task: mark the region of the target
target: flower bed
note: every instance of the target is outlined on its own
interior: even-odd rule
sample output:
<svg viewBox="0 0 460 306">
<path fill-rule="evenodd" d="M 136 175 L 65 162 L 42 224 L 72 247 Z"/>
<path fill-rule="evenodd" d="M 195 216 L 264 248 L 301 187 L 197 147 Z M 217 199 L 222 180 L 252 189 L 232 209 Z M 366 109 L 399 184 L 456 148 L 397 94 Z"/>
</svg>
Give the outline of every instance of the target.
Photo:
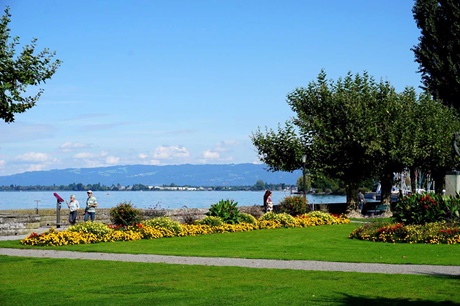
<svg viewBox="0 0 460 306">
<path fill-rule="evenodd" d="M 155 239 L 167 237 L 175 237 L 194 236 L 208 234 L 239 232 L 286 227 L 303 227 L 324 225 L 341 224 L 349 223 L 351 221 L 343 216 L 334 216 L 327 213 L 319 212 L 313 212 L 295 217 L 284 213 L 280 214 L 270 213 L 265 214 L 258 220 L 251 220 L 251 223 L 247 223 L 211 225 L 198 223 L 194 224 L 181 224 L 166 217 L 155 218 L 132 226 L 112 226 L 97 222 L 87 222 L 78 224 L 70 227 L 64 231 L 59 231 L 52 229 L 41 234 L 33 233 L 20 241 L 23 245 L 46 246 L 57 246 L 77 244 L 84 244 L 102 242 L 127 241 L 145 239 Z"/>
<path fill-rule="evenodd" d="M 460 225 L 456 223 L 437 222 L 420 225 L 419 224 L 405 225 L 401 223 L 379 222 L 372 222 L 362 226 L 353 231 L 348 237 L 352 239 L 358 239 L 376 242 L 405 243 L 447 244 L 455 244 L 460 243 Z"/>
</svg>

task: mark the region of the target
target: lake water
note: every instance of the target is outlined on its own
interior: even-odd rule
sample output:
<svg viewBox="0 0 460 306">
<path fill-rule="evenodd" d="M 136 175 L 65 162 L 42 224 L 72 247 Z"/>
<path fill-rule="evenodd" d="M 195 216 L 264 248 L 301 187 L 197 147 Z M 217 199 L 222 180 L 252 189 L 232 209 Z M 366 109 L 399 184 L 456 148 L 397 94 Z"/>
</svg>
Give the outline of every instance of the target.
<svg viewBox="0 0 460 306">
<path fill-rule="evenodd" d="M 147 208 L 159 205 L 159 208 L 172 209 L 182 208 L 184 206 L 191 208 L 207 208 L 221 200 L 232 199 L 238 203 L 238 206 L 243 206 L 262 205 L 264 191 L 158 191 L 118 191 L 102 192 L 94 191 L 93 194 L 97 199 L 99 208 L 111 208 L 122 202 L 130 202 L 137 208 Z M 24 191 L 22 192 L 0 192 L 0 210 L 17 209 L 56 208 L 56 199 L 53 195 L 54 191 Z M 308 194 L 307 197 L 308 202 L 313 204 L 342 203 L 346 202 L 346 196 L 324 195 L 312 195 Z M 77 200 L 84 206 L 87 197 L 86 192 L 81 192 L 59 191 L 58 194 L 65 200 L 69 200 L 71 194 L 75 194 Z M 276 204 L 285 197 L 290 195 L 289 192 L 274 191 L 272 197 L 273 204 Z M 64 202 L 63 208 L 66 206 Z"/>
</svg>

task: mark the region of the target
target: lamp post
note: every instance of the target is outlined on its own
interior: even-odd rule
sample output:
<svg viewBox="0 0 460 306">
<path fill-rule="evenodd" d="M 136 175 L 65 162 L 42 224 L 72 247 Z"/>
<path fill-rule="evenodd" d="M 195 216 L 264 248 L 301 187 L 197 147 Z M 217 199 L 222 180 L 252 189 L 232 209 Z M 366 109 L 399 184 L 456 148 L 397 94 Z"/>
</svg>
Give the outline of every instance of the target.
<svg viewBox="0 0 460 306">
<path fill-rule="evenodd" d="M 303 168 L 302 166 L 303 183 L 303 194 L 305 202 L 306 204 L 306 162 L 307 156 L 308 155 L 304 154 L 302 156 Z"/>
</svg>

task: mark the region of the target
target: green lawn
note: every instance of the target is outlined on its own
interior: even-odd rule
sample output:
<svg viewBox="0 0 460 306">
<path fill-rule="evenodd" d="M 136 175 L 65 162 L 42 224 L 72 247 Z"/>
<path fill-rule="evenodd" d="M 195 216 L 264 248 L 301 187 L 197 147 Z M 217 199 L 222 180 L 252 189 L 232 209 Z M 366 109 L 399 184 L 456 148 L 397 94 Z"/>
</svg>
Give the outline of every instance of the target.
<svg viewBox="0 0 460 306">
<path fill-rule="evenodd" d="M 89 252 L 100 252 L 192 256 L 251 258 L 334 261 L 405 264 L 460 265 L 460 245 L 396 244 L 364 241 L 348 239 L 349 233 L 359 225 L 355 224 L 345 224 L 343 225 L 323 226 L 303 228 L 288 228 L 269 230 L 260 230 L 248 232 L 205 235 L 194 237 L 181 237 L 134 241 L 128 242 L 103 243 L 57 247 L 42 247 L 46 249 L 71 250 Z M 0 247 L 24 247 L 17 241 L 0 241 Z"/>
<path fill-rule="evenodd" d="M 0 305 L 460 305 L 460 278 L 431 275 L 397 275 L 362 273 L 303 271 L 230 267 L 218 267 L 80 260 L 31 258 L 0 256 Z M 295 229 L 262 230 L 250 232 L 138 241 L 61 247 L 53 249 L 99 252 L 169 254 L 174 255 L 239 257 L 254 258 L 304 259 L 340 261 L 460 265 L 460 245 L 416 245 L 375 243 L 347 239 L 348 235 L 357 225 L 349 224 Z M 23 247 L 16 241 L 1 241 L 0 247 Z"/>
</svg>

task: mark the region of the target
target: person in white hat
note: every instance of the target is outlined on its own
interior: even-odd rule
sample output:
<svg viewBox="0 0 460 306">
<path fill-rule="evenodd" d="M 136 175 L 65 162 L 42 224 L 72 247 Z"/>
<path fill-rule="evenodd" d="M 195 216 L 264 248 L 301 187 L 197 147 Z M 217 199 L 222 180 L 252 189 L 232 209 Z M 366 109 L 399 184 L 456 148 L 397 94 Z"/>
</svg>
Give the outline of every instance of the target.
<svg viewBox="0 0 460 306">
<path fill-rule="evenodd" d="M 95 209 L 97 206 L 97 202 L 96 198 L 92 195 L 92 191 L 88 189 L 87 193 L 88 197 L 86 201 L 86 206 L 84 218 L 84 221 L 87 221 L 90 217 L 91 221 L 94 221 L 95 219 L 95 214 L 96 210 Z"/>
<path fill-rule="evenodd" d="M 71 195 L 70 198 L 70 204 L 69 201 L 66 201 L 66 203 L 70 211 L 68 220 L 71 225 L 75 225 L 78 213 L 78 209 L 80 208 L 79 202 L 76 200 L 75 195 Z"/>
</svg>

